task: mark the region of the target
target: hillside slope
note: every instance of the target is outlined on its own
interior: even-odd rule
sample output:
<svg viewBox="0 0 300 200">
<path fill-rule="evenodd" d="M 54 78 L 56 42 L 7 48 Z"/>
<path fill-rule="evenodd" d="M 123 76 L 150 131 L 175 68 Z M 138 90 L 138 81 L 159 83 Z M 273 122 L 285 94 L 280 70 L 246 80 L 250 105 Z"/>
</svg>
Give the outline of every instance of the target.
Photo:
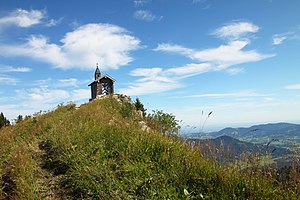
<svg viewBox="0 0 300 200">
<path fill-rule="evenodd" d="M 293 188 L 288 190 L 279 184 L 274 184 L 275 180 L 259 171 L 239 172 L 238 168 L 233 166 L 223 167 L 203 157 L 200 150 L 181 143 L 177 137 L 163 135 L 155 130 L 156 126 L 152 124 L 149 129 L 142 130 L 140 121 L 144 120 L 148 125 L 152 123 L 136 113 L 134 107 L 120 97 L 100 99 L 83 105 L 78 109 L 72 104 L 60 106 L 54 111 L 44 114 L 38 114 L 13 126 L 0 128 L 0 168 L 2 189 L 0 193 L 0 199 L 275 199 L 297 199 L 297 189 Z"/>
</svg>

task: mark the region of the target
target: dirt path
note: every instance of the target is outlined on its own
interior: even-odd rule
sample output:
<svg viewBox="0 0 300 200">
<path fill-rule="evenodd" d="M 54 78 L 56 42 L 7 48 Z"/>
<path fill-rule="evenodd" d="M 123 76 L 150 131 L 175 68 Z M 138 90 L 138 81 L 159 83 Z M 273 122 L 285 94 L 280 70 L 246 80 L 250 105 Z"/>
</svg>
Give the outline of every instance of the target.
<svg viewBox="0 0 300 200">
<path fill-rule="evenodd" d="M 36 172 L 37 180 L 38 192 L 40 196 L 40 199 L 51 200 L 58 200 L 75 199 L 70 195 L 70 191 L 64 185 L 64 175 L 63 173 L 59 173 L 56 171 L 56 167 L 55 163 L 51 163 L 52 161 L 49 148 L 46 143 L 39 141 L 34 148 L 35 157 L 34 155 L 34 157 L 37 163 L 37 168 Z"/>
</svg>

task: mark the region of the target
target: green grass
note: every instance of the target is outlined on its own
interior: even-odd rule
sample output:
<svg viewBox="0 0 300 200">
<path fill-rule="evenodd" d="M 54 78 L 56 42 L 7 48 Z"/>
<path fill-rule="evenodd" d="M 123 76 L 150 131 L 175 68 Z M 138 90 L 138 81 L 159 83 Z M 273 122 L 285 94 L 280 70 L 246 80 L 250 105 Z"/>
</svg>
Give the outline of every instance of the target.
<svg viewBox="0 0 300 200">
<path fill-rule="evenodd" d="M 83 199 L 275 199 L 298 199 L 297 189 L 292 188 L 286 189 L 277 184 L 272 177 L 266 177 L 261 171 L 242 172 L 234 165 L 222 167 L 216 163 L 204 157 L 198 149 L 192 149 L 187 144 L 182 144 L 176 136 L 164 136 L 152 128 L 150 132 L 143 132 L 138 122 L 143 119 L 135 113 L 133 106 L 118 102 L 112 98 L 106 98 L 82 105 L 79 109 L 75 109 L 75 105 L 71 104 L 59 107 L 54 111 L 28 119 L 10 127 L 6 127 L 0 130 L 0 170 L 2 177 L 2 186 L 6 185 L 0 194 L 3 198 L 7 196 L 18 199 L 39 199 L 43 196 L 39 179 L 35 174 L 41 167 L 36 156 L 36 148 L 40 145 L 46 156 L 44 162 L 45 167 L 53 172 L 54 176 L 62 176 L 61 186 L 74 198 Z"/>
</svg>

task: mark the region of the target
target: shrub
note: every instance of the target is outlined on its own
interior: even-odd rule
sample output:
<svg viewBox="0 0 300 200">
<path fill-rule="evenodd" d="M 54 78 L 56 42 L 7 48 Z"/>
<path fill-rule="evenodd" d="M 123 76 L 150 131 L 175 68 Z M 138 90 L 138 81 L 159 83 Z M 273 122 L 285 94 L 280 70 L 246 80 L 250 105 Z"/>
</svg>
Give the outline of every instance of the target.
<svg viewBox="0 0 300 200">
<path fill-rule="evenodd" d="M 164 134 L 178 134 L 180 127 L 178 124 L 178 121 L 173 114 L 165 113 L 161 110 L 153 110 L 153 113 L 148 115 L 148 119 L 150 126 L 154 127 L 157 130 Z"/>
</svg>

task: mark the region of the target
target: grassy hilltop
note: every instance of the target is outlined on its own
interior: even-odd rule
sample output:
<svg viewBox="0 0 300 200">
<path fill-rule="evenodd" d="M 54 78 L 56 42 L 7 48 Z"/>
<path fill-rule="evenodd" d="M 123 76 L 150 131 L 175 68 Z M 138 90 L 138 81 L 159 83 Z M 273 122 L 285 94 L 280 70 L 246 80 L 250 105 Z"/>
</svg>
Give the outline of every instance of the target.
<svg viewBox="0 0 300 200">
<path fill-rule="evenodd" d="M 281 184 L 274 180 L 271 173 L 264 173 L 260 170 L 254 170 L 241 172 L 237 165 L 232 165 L 227 167 L 221 166 L 212 160 L 205 157 L 199 149 L 193 148 L 182 142 L 175 136 L 162 135 L 159 131 L 159 123 L 139 115 L 131 104 L 110 97 L 93 101 L 77 108 L 74 104 L 65 105 L 45 114 L 37 114 L 12 126 L 0 128 L 0 169 L 2 190 L 0 190 L 0 199 L 298 199 L 297 188 L 285 184 Z M 141 121 L 146 122 L 150 129 L 143 128 Z"/>
</svg>

